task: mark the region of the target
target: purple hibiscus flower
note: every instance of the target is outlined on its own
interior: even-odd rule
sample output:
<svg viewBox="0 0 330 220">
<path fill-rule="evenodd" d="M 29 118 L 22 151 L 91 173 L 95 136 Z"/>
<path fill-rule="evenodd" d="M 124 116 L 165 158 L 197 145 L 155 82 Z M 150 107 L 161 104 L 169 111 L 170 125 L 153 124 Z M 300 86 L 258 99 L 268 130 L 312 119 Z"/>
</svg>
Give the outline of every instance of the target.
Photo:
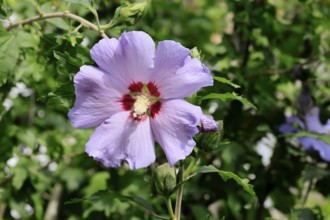
<svg viewBox="0 0 330 220">
<path fill-rule="evenodd" d="M 191 153 L 195 145 L 193 137 L 198 131 L 197 125 L 200 121 L 202 114 L 201 108 L 186 102 L 184 98 L 191 95 L 203 87 L 213 85 L 213 80 L 209 70 L 197 59 L 190 58 L 190 50 L 173 41 L 165 41 L 159 42 L 156 50 L 155 44 L 149 35 L 143 32 L 134 31 L 123 33 L 118 40 L 114 38 L 101 39 L 91 50 L 91 55 L 99 67 L 84 65 L 76 75 L 74 79 L 76 99 L 74 106 L 70 111 L 68 115 L 75 128 L 85 128 L 97 126 L 86 145 L 86 152 L 95 159 L 101 162 L 107 167 L 117 167 L 121 165 L 122 161 L 126 161 L 132 169 L 142 168 L 148 166 L 155 161 L 154 139 L 159 143 L 166 155 L 168 162 L 172 166 L 179 160 L 183 159 Z"/>
<path fill-rule="evenodd" d="M 282 124 L 279 129 L 281 133 L 295 133 L 304 130 L 321 134 L 325 134 L 329 133 L 330 129 L 330 118 L 324 126 L 319 119 L 319 108 L 315 107 L 305 115 L 304 119 L 305 123 L 295 116 L 287 118 L 286 123 Z M 330 146 L 319 140 L 315 138 L 307 137 L 300 137 L 298 139 L 303 148 L 307 150 L 311 150 L 318 151 L 322 159 L 326 161 L 330 162 Z"/>
</svg>

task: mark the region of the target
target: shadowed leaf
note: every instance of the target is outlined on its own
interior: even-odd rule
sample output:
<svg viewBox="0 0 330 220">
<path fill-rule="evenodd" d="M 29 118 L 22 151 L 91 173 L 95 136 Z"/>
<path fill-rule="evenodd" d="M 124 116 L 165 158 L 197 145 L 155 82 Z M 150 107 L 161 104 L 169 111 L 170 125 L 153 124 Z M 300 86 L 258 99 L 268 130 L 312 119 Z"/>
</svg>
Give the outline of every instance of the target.
<svg viewBox="0 0 330 220">
<path fill-rule="evenodd" d="M 256 109 L 256 106 L 254 105 L 245 98 L 242 97 L 233 92 L 234 93 L 227 93 L 221 94 L 215 93 L 211 93 L 203 97 L 202 96 L 202 100 L 211 99 L 218 99 L 224 102 L 228 102 L 230 100 L 235 100 L 239 101 L 243 104 L 247 105 L 255 109 Z"/>
</svg>

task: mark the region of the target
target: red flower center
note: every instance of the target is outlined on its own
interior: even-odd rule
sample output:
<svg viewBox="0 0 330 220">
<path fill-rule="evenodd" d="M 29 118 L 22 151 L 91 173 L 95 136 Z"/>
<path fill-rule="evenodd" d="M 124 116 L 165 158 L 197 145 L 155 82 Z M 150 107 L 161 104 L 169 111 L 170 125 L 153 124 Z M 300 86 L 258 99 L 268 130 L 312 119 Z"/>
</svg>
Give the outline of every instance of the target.
<svg viewBox="0 0 330 220">
<path fill-rule="evenodd" d="M 154 118 L 159 112 L 161 108 L 160 95 L 157 85 L 153 82 L 148 82 L 146 85 L 141 82 L 132 82 L 129 86 L 130 93 L 124 95 L 120 101 L 122 105 L 123 110 L 127 111 L 131 111 L 131 117 L 138 121 L 146 119 L 148 115 Z"/>
</svg>

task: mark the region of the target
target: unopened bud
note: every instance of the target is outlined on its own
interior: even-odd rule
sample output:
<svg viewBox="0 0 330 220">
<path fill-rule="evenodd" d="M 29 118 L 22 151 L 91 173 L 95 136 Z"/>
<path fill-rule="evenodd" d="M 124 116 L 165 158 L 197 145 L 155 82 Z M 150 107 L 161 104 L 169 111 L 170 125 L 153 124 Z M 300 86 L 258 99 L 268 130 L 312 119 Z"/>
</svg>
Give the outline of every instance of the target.
<svg viewBox="0 0 330 220">
<path fill-rule="evenodd" d="M 202 115 L 200 121 L 201 126 L 200 127 L 200 132 L 217 132 L 218 130 L 219 123 L 212 118 L 214 117 L 207 115 Z"/>
<path fill-rule="evenodd" d="M 146 0 L 145 2 L 135 3 L 127 3 L 120 7 L 116 9 L 112 23 L 113 26 L 124 25 L 128 25 L 128 26 L 136 24 L 137 22 L 142 16 L 145 11 L 146 7 L 147 7 L 148 3 Z"/>
<path fill-rule="evenodd" d="M 190 54 L 192 58 L 196 58 L 200 60 L 202 60 L 201 54 L 200 53 L 197 48 L 198 47 L 195 47 L 191 49 L 191 53 Z"/>
<path fill-rule="evenodd" d="M 168 163 L 165 163 L 155 168 L 157 169 L 154 170 L 153 180 L 153 184 L 155 191 L 161 195 L 168 196 L 169 196 L 176 185 L 176 176 L 174 168 L 171 168 Z"/>
</svg>

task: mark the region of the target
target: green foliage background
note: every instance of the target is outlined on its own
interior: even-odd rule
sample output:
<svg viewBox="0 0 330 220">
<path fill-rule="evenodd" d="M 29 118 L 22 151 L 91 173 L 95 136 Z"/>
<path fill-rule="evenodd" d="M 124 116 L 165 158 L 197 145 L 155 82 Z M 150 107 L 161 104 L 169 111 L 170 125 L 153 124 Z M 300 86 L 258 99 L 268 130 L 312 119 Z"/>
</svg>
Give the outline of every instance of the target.
<svg viewBox="0 0 330 220">
<path fill-rule="evenodd" d="M 330 115 L 330 60 L 330 2 L 326 0 L 183 0 L 158 0 L 150 1 L 144 13 L 133 13 L 131 17 L 124 17 L 116 8 L 129 5 L 127 1 L 108 1 L 94 0 L 93 8 L 97 11 L 102 26 L 116 19 L 117 23 L 105 32 L 112 37 L 118 37 L 123 31 L 142 30 L 151 35 L 156 42 L 167 39 L 175 40 L 189 48 L 197 47 L 214 76 L 226 78 L 233 82 L 235 86 L 216 80 L 215 86 L 206 88 L 188 100 L 195 103 L 200 103 L 205 113 L 212 114 L 216 120 L 223 120 L 223 136 L 220 142 L 208 137 L 198 137 L 199 149 L 203 156 L 198 166 L 211 164 L 224 171 L 233 172 L 253 185 L 258 200 L 254 200 L 233 179 L 226 182 L 216 174 L 200 174 L 186 182 L 183 200 L 182 219 L 319 219 L 330 219 L 329 164 L 322 161 L 316 153 L 303 151 L 297 144 L 280 135 L 278 129 L 285 120 L 285 115 L 297 114 L 297 98 L 301 91 L 303 82 L 308 84 L 316 104 L 321 110 L 321 119 L 324 123 Z M 143 198 L 153 206 L 152 210 L 166 216 L 165 202 L 152 191 L 152 171 L 155 165 L 145 169 L 130 171 L 125 165 L 118 169 L 106 169 L 85 154 L 84 147 L 92 130 L 75 130 L 66 116 L 74 101 L 73 78 L 83 64 L 95 64 L 88 51 L 101 37 L 98 32 L 82 27 L 76 22 L 63 18 L 48 19 L 6 31 L 9 17 L 13 23 L 37 15 L 41 11 L 45 13 L 68 10 L 96 24 L 95 17 L 89 7 L 90 1 L 32 0 L 0 0 L 0 18 L 4 22 L 0 27 L 0 108 L 0 219 L 132 219 L 157 219 L 131 199 L 110 192 Z M 167 161 L 158 146 L 157 164 Z M 260 152 L 261 147 L 271 152 L 269 161 Z M 76 203 L 64 204 L 75 198 L 90 198 Z M 136 16 L 141 17 L 136 24 Z"/>
</svg>

